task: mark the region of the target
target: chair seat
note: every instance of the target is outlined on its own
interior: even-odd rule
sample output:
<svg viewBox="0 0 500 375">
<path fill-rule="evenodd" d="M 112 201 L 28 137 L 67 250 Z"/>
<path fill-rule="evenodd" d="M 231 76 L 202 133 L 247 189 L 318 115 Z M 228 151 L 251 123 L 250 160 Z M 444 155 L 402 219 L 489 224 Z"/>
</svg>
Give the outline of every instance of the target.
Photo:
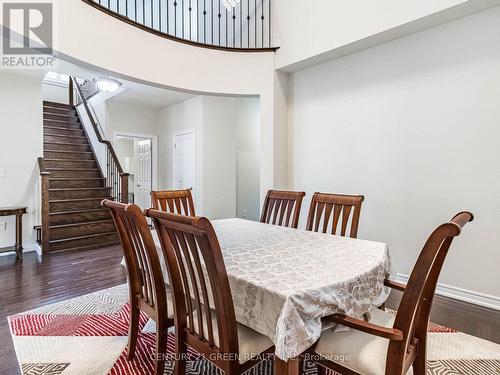
<svg viewBox="0 0 500 375">
<path fill-rule="evenodd" d="M 274 345 L 272 341 L 267 337 L 253 330 L 242 324 L 237 323 L 237 330 L 240 356 L 239 359 L 240 364 L 242 364 L 265 351 Z M 215 311 L 212 311 L 212 325 L 214 328 L 214 344 L 219 348 L 219 336 L 217 326 L 217 319 L 215 315 Z M 198 327 L 198 313 L 193 313 L 193 323 L 196 328 Z M 208 329 L 205 319 L 203 326 L 204 333 L 204 337 L 208 338 Z"/>
<path fill-rule="evenodd" d="M 319 339 L 315 349 L 316 352 L 327 359 L 359 373 L 369 375 L 385 375 L 386 360 L 389 343 L 389 340 L 365 333 L 354 329 L 350 329 L 346 331 L 336 332 L 332 329 L 322 332 L 321 338 Z M 392 327 L 395 319 L 393 315 L 378 309 L 373 309 L 370 322 L 381 326 Z"/>
</svg>

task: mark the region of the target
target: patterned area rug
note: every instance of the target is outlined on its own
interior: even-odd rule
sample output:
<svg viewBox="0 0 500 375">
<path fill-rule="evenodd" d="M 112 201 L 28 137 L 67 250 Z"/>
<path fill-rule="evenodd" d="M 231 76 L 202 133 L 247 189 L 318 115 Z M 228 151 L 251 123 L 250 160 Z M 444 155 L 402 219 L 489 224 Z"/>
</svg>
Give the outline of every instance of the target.
<svg viewBox="0 0 500 375">
<path fill-rule="evenodd" d="M 14 316 L 9 317 L 9 323 L 16 352 L 23 375 L 119 375 L 132 374 L 143 375 L 152 373 L 155 336 L 154 322 L 149 321 L 145 316 L 141 316 L 141 330 L 135 359 L 129 362 L 126 358 L 126 352 L 129 310 L 127 285 L 119 286 L 40 308 Z M 443 327 L 431 324 L 429 328 L 428 353 L 429 367 L 428 373 L 434 375 L 500 375 L 500 346 L 490 342 Z M 191 350 L 190 354 L 191 360 L 188 364 L 188 374 L 223 374 Z M 272 375 L 272 360 L 267 360 L 250 370 L 246 375 Z M 312 375 L 318 373 L 314 365 L 305 363 L 305 374 Z M 170 333 L 167 350 L 173 354 L 174 333 Z M 165 374 L 172 374 L 172 362 L 167 362 Z"/>
</svg>

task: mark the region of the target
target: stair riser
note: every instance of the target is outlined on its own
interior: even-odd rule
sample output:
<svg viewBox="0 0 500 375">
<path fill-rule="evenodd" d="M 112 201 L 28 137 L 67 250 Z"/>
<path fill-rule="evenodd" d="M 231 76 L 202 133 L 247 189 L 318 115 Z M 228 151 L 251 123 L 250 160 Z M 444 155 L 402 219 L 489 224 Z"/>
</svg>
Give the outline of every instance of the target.
<svg viewBox="0 0 500 375">
<path fill-rule="evenodd" d="M 94 199 L 96 200 L 81 201 L 59 202 L 54 202 L 50 203 L 50 212 L 64 212 L 73 210 L 84 209 L 95 209 L 102 208 L 101 203 L 102 199 Z"/>
<path fill-rule="evenodd" d="M 60 228 L 50 228 L 50 240 L 64 239 L 67 238 L 77 237 L 96 234 L 107 233 L 114 231 L 115 227 L 114 222 L 110 221 L 110 222 L 86 224 L 75 226 Z"/>
<path fill-rule="evenodd" d="M 60 243 L 55 243 L 50 245 L 50 251 L 60 251 L 65 249 L 79 247 L 97 245 L 101 244 L 106 245 L 112 242 L 116 243 L 120 242 L 117 234 L 112 235 L 107 235 L 99 236 L 88 239 L 82 239 L 65 241 Z"/>
<path fill-rule="evenodd" d="M 98 168 L 97 163 L 93 160 L 81 161 L 83 160 L 61 160 L 55 161 L 49 160 L 45 160 L 45 164 L 47 168 L 71 168 L 94 169 Z"/>
<path fill-rule="evenodd" d="M 69 180 L 62 180 L 64 181 L 49 179 L 49 185 L 51 189 L 71 188 L 102 187 L 104 183 L 102 179 L 97 179 L 85 180 L 81 179 Z"/>
<path fill-rule="evenodd" d="M 68 116 L 62 115 L 50 114 L 44 113 L 43 117 L 45 121 L 46 120 L 56 120 L 73 123 L 79 123 L 79 118 L 75 116 Z"/>
<path fill-rule="evenodd" d="M 92 153 L 79 153 L 67 152 L 69 153 L 64 152 L 50 151 L 45 151 L 44 154 L 44 158 L 47 159 L 55 159 L 76 160 L 94 160 L 94 157 Z"/>
<path fill-rule="evenodd" d="M 102 197 L 102 199 L 110 196 L 109 189 L 88 189 L 83 190 L 76 190 L 54 191 L 49 191 L 49 200 L 68 199 L 92 198 L 98 198 Z"/>
<path fill-rule="evenodd" d="M 64 214 L 50 215 L 50 225 L 59 225 L 70 224 L 88 221 L 94 221 L 98 220 L 111 219 L 111 214 L 106 210 L 104 211 L 98 211 L 75 213 L 68 213 Z"/>
<path fill-rule="evenodd" d="M 84 131 L 83 130 L 69 129 L 62 129 L 48 128 L 44 128 L 44 135 L 62 135 L 77 136 L 84 137 L 85 135 Z"/>
<path fill-rule="evenodd" d="M 82 138 L 76 137 L 72 137 L 60 135 L 44 135 L 44 141 L 47 142 L 59 142 L 63 143 L 80 144 L 88 144 L 88 142 L 87 138 L 83 137 Z"/>
<path fill-rule="evenodd" d="M 45 120 L 43 122 L 45 126 L 50 126 L 61 127 L 71 129 L 81 130 L 83 129 L 82 125 L 78 123 L 73 123 L 57 121 Z"/>
<path fill-rule="evenodd" d="M 91 150 L 89 145 L 81 144 L 66 144 L 48 143 L 44 143 L 44 150 L 51 150 L 72 151 L 79 151 L 90 152 Z M 47 142 L 47 140 L 44 141 Z"/>
<path fill-rule="evenodd" d="M 50 107 L 45 107 L 43 108 L 43 112 L 44 114 L 48 114 L 65 115 L 77 117 L 77 114 L 75 110 L 58 108 Z"/>
<path fill-rule="evenodd" d="M 49 168 L 49 172 L 51 172 L 51 177 L 56 178 L 97 178 L 101 177 L 98 170 L 50 170 Z"/>
</svg>

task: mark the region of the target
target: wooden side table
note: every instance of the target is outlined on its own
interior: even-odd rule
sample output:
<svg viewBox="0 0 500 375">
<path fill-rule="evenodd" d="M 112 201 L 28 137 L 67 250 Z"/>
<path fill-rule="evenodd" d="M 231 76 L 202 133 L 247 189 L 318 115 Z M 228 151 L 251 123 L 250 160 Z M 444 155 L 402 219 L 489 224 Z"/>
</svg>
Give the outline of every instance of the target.
<svg viewBox="0 0 500 375">
<path fill-rule="evenodd" d="M 22 242 L 22 216 L 27 213 L 27 207 L 18 206 L 16 207 L 0 207 L 0 216 L 16 216 L 16 238 L 14 247 L 0 248 L 0 253 L 5 252 L 16 251 L 17 259 L 22 259 L 22 253 L 23 249 Z"/>
</svg>

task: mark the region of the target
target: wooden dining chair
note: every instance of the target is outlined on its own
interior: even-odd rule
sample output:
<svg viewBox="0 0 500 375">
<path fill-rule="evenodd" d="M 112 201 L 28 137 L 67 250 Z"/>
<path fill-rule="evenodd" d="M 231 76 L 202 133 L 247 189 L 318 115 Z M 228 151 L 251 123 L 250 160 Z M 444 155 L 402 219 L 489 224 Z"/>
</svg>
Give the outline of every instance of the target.
<svg viewBox="0 0 500 375">
<path fill-rule="evenodd" d="M 108 200 L 103 200 L 102 205 L 110 210 L 118 231 L 124 253 L 128 276 L 129 292 L 129 299 L 131 312 L 128 341 L 128 360 L 133 360 L 138 337 L 140 310 L 156 322 L 156 353 L 155 374 L 163 374 L 167 349 L 167 343 L 168 329 L 174 325 L 171 289 L 165 285 L 160 264 L 159 254 L 153 239 L 144 214 L 138 206 L 131 204 L 127 205 Z"/>
<path fill-rule="evenodd" d="M 453 239 L 460 234 L 464 225 L 474 219 L 470 212 L 462 212 L 455 216 L 450 222 L 443 224 L 433 231 L 422 249 L 406 286 L 389 280 L 385 280 L 385 285 L 404 292 L 399 308 L 395 315 L 374 308 L 369 322 L 340 314 L 332 315 L 325 320 L 351 328 L 348 332 L 336 332 L 332 330 L 323 331 L 321 337 L 312 351 L 314 360 L 319 366 L 320 374 L 325 374 L 325 367 L 345 375 L 359 374 L 370 375 L 404 375 L 412 364 L 414 375 L 426 375 L 426 345 L 429 316 L 438 278 L 445 259 Z"/>
<path fill-rule="evenodd" d="M 177 190 L 155 191 L 151 191 L 152 207 L 159 210 L 172 213 L 176 213 L 181 215 L 192 216 L 196 216 L 195 211 L 191 190 L 187 189 L 185 190 Z"/>
<path fill-rule="evenodd" d="M 176 353 L 175 374 L 185 374 L 185 357 L 187 345 L 199 352 L 209 361 L 230 375 L 241 374 L 260 362 L 264 354 L 273 352 L 273 344 L 270 339 L 241 324 L 236 322 L 232 296 L 227 274 L 218 240 L 210 222 L 206 218 L 181 216 L 151 209 L 146 211 L 146 215 L 151 218 L 157 230 L 168 267 L 168 272 L 173 293 L 176 335 Z"/>
<path fill-rule="evenodd" d="M 313 196 L 309 211 L 306 230 L 325 233 L 337 234 L 337 232 L 340 216 L 342 216 L 340 231 L 340 236 L 346 236 L 349 220 L 351 216 L 351 212 L 353 213 L 349 233 L 349 237 L 353 238 L 357 238 L 358 228 L 362 202 L 364 201 L 364 196 L 360 195 L 348 195 L 321 193 L 316 192 Z M 333 215 L 333 218 L 330 226 L 330 219 Z"/>
<path fill-rule="evenodd" d="M 262 210 L 260 222 L 270 224 L 294 228 L 296 229 L 298 226 L 299 219 L 302 202 L 305 192 L 304 192 L 270 190 L 269 190 L 266 196 Z"/>
</svg>

